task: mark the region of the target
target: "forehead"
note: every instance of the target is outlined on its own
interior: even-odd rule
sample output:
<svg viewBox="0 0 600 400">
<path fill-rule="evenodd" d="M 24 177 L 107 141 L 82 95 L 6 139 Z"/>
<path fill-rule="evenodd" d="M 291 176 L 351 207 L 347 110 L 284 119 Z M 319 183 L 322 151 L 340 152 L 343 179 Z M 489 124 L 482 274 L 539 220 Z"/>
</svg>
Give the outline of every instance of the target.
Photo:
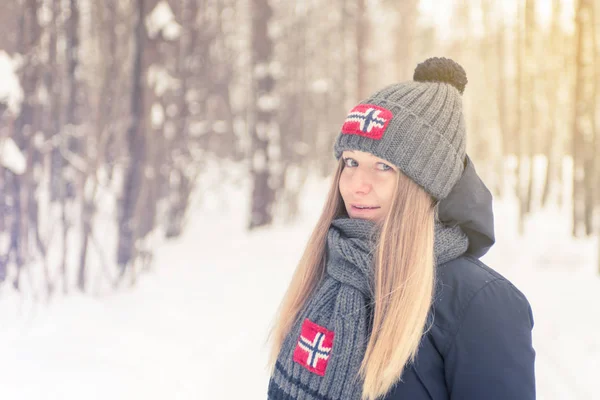
<svg viewBox="0 0 600 400">
<path fill-rule="evenodd" d="M 358 160 L 381 161 L 386 162 L 388 162 L 370 153 L 357 150 L 347 150 L 343 151 L 342 156 L 347 157 L 351 157 Z"/>
</svg>

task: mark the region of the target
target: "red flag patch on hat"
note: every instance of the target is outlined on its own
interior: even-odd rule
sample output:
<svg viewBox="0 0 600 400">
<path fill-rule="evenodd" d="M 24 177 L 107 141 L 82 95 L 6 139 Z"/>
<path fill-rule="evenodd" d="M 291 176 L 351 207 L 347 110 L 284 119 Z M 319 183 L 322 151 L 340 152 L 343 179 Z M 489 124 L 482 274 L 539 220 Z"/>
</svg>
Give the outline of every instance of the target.
<svg viewBox="0 0 600 400">
<path fill-rule="evenodd" d="M 324 376 L 327 365 L 331 355 L 334 333 L 311 321 L 307 318 L 305 319 L 301 328 L 301 332 L 293 356 L 293 360 L 306 368 L 310 371 L 319 375 Z"/>
<path fill-rule="evenodd" d="M 382 107 L 370 104 L 359 104 L 352 109 L 348 115 L 343 125 L 341 130 L 343 134 L 355 134 L 377 140 L 381 139 L 393 115 L 391 111 Z"/>
</svg>

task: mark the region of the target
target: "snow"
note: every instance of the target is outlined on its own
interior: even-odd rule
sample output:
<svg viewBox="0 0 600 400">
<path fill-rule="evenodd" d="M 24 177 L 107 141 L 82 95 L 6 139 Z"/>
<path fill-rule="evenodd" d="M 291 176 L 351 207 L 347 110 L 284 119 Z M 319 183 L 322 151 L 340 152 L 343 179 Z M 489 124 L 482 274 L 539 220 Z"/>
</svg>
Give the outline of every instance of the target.
<svg viewBox="0 0 600 400">
<path fill-rule="evenodd" d="M 258 109 L 264 112 L 272 112 L 276 111 L 279 107 L 280 102 L 278 96 L 273 94 L 267 95 L 269 94 L 263 94 L 258 98 L 257 103 Z"/>
<path fill-rule="evenodd" d="M 228 126 L 227 121 L 223 120 L 217 120 L 213 122 L 213 126 L 212 128 L 215 133 L 226 133 L 227 131 Z"/>
<path fill-rule="evenodd" d="M 0 165 L 8 169 L 14 173 L 20 175 L 24 173 L 26 169 L 26 158 L 16 144 L 11 138 L 4 138 L 0 140 Z"/>
<path fill-rule="evenodd" d="M 264 78 L 268 75 L 269 71 L 269 67 L 268 64 L 264 63 L 259 63 L 255 65 L 254 70 L 254 75 L 255 79 L 259 80 Z"/>
<path fill-rule="evenodd" d="M 0 361 L 3 398 L 18 399 L 181 399 L 265 399 L 268 381 L 266 335 L 273 316 L 320 211 L 328 187 L 326 181 L 308 181 L 300 205 L 301 219 L 293 225 L 277 225 L 249 233 L 245 232 L 248 209 L 239 205 L 248 204 L 249 182 L 239 173 L 237 186 L 223 185 L 223 178 L 214 173 L 199 185 L 203 189 L 194 198 L 188 229 L 179 240 L 160 245 L 155 256 L 156 268 L 141 277 L 134 288 L 124 288 L 111 295 L 57 297 L 48 305 L 33 302 L 12 292 L 9 285 L 0 286 Z M 497 243 L 482 260 L 511 280 L 529 299 L 535 315 L 534 346 L 537 352 L 536 365 L 538 400 L 592 399 L 597 390 L 595 384 L 600 366 L 600 278 L 596 272 L 597 238 L 575 240 L 569 237 L 569 212 L 555 207 L 538 213 L 527 221 L 525 237 L 516 235 L 516 202 L 510 198 L 495 201 Z M 223 168 L 231 173 L 236 166 Z"/>
<path fill-rule="evenodd" d="M 265 170 L 267 166 L 266 154 L 265 154 L 264 150 L 259 149 L 254 152 L 253 157 L 252 166 L 254 171 L 259 172 L 261 172 Z"/>
<path fill-rule="evenodd" d="M 256 124 L 256 134 L 259 140 L 266 140 L 270 137 L 268 132 L 270 123 L 269 125 L 268 123 L 262 121 L 258 121 Z"/>
<path fill-rule="evenodd" d="M 23 93 L 18 76 L 16 75 L 15 70 L 18 66 L 18 59 L 13 59 L 4 51 L 0 49 L 0 103 L 7 103 L 9 109 L 15 116 L 19 114 L 22 101 L 23 101 Z"/>
<path fill-rule="evenodd" d="M 285 75 L 284 70 L 282 65 L 279 61 L 275 60 L 272 60 L 269 65 L 269 69 L 273 77 L 277 80 L 278 80 L 282 79 Z"/>
<path fill-rule="evenodd" d="M 276 81 L 284 76 L 283 66 L 277 61 L 274 60 L 267 64 L 267 63 L 263 62 L 257 63 L 254 67 L 254 76 L 256 80 L 264 79 L 269 75 L 273 77 Z"/>
<path fill-rule="evenodd" d="M 313 92 L 321 94 L 326 93 L 329 89 L 330 84 L 329 80 L 325 79 L 318 79 L 314 81 L 313 81 L 310 87 Z"/>
<path fill-rule="evenodd" d="M 275 172 L 279 172 L 283 170 L 283 166 L 278 164 L 281 164 L 276 161 L 281 159 L 281 147 L 273 141 L 271 141 L 268 145 L 267 150 L 268 158 L 273 161 L 271 161 L 271 170 Z"/>
<path fill-rule="evenodd" d="M 190 123 L 189 128 L 189 132 L 192 137 L 198 137 L 204 135 L 210 131 L 209 129 L 209 125 L 208 121 L 195 121 Z"/>
<path fill-rule="evenodd" d="M 180 83 L 178 79 L 170 75 L 168 71 L 164 67 L 154 64 L 149 67 L 147 75 L 147 82 L 149 87 L 153 88 L 156 95 L 160 97 L 169 89 L 176 89 Z"/>
<path fill-rule="evenodd" d="M 38 23 L 43 27 L 47 26 L 52 20 L 53 14 L 52 9 L 50 4 L 45 3 L 41 3 L 38 8 L 37 15 Z"/>
<path fill-rule="evenodd" d="M 181 33 L 182 27 L 176 22 L 175 17 L 167 1 L 165 0 L 161 0 L 156 6 L 150 14 L 146 18 L 146 27 L 150 38 L 154 38 L 162 31 L 163 36 L 165 39 L 170 41 L 178 39 Z"/>
<path fill-rule="evenodd" d="M 153 128 L 160 128 L 163 124 L 165 120 L 165 115 L 164 110 L 161 104 L 157 103 L 154 103 L 151 108 L 151 120 Z"/>
</svg>

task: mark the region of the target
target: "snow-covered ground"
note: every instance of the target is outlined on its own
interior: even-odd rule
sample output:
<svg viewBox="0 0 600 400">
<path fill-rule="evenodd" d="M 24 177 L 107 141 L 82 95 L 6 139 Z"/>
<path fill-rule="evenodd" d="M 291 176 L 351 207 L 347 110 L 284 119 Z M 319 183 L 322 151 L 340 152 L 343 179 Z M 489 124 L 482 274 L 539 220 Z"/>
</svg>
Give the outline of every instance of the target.
<svg viewBox="0 0 600 400">
<path fill-rule="evenodd" d="M 53 300 L 49 305 L 37 304 L 17 296 L 4 286 L 0 292 L 0 391 L 2 399 L 265 399 L 268 380 L 266 369 L 267 351 L 264 341 L 274 313 L 318 214 L 326 189 L 325 183 L 307 186 L 301 221 L 291 226 L 277 226 L 248 234 L 244 232 L 246 210 L 238 204 L 246 204 L 244 187 L 236 191 L 224 189 L 204 201 L 202 207 L 193 211 L 188 229 L 183 237 L 158 248 L 155 269 L 139 280 L 136 288 L 101 297 L 73 295 Z M 568 213 L 550 210 L 539 213 L 528 222 L 526 237 L 515 235 L 515 210 L 511 201 L 496 201 L 497 244 L 483 260 L 511 280 L 526 294 L 532 305 L 535 319 L 534 343 L 537 353 L 538 399 L 598 399 L 595 382 L 600 372 L 600 279 L 596 272 L 596 239 L 575 241 L 569 237 Z"/>
</svg>

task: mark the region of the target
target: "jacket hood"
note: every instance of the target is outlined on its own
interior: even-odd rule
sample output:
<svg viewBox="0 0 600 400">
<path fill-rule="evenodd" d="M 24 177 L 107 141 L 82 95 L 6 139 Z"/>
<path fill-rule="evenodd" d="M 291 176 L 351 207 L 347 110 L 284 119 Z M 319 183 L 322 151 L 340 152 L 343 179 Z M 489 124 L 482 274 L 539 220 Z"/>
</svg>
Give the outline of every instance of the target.
<svg viewBox="0 0 600 400">
<path fill-rule="evenodd" d="M 495 242 L 493 208 L 493 199 L 492 194 L 477 174 L 471 159 L 467 155 L 465 159 L 465 167 L 461 177 L 447 197 L 438 203 L 438 219 L 445 224 L 451 226 L 459 225 L 469 238 L 469 245 L 466 253 L 479 258 L 486 254 Z"/>
</svg>

